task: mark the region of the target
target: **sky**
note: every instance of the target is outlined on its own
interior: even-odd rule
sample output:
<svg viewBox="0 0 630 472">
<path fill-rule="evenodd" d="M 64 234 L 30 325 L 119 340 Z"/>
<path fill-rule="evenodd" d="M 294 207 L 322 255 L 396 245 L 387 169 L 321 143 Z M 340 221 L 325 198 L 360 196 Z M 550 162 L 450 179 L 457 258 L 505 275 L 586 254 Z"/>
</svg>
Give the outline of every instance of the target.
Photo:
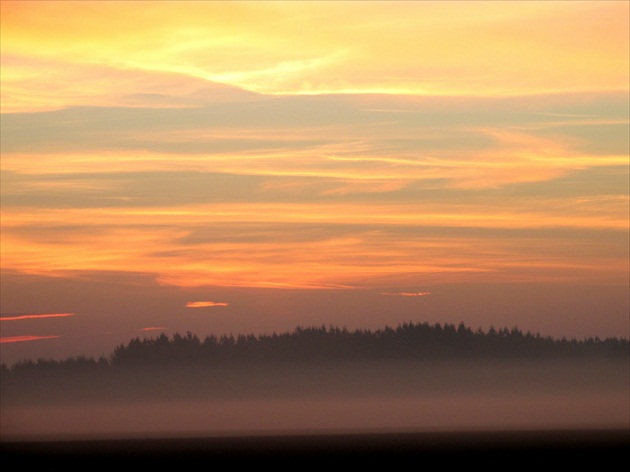
<svg viewBox="0 0 630 472">
<path fill-rule="evenodd" d="M 285 332 L 298 326 L 331 325 L 353 329 L 378 329 L 406 322 L 463 323 L 473 328 L 506 327 L 566 338 L 629 337 L 630 4 L 626 1 L 392 2 L 123 2 L 1 1 L 1 355 L 6 364 L 25 358 L 105 355 L 132 338 L 190 331 L 198 335 Z"/>
</svg>

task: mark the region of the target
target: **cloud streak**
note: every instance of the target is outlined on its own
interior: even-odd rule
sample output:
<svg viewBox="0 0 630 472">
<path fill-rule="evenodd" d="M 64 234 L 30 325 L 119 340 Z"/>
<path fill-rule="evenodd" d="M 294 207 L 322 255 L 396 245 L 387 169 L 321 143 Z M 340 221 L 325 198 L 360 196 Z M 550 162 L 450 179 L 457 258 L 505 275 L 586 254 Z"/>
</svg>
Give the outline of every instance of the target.
<svg viewBox="0 0 630 472">
<path fill-rule="evenodd" d="M 26 342 L 43 340 L 48 339 L 60 338 L 62 336 L 53 336 L 55 335 L 47 336 L 22 335 L 22 336 L 0 337 L 0 343 L 11 343 Z"/>
<path fill-rule="evenodd" d="M 216 307 L 225 307 L 229 306 L 229 303 L 225 302 L 205 301 L 198 301 L 194 302 L 187 302 L 186 307 L 191 308 L 195 308 Z"/>
<path fill-rule="evenodd" d="M 9 315 L 1 316 L 0 321 L 13 321 L 29 319 L 40 319 L 49 318 L 66 317 L 75 316 L 75 313 L 44 313 L 40 314 L 35 314 L 15 315 L 11 316 Z"/>
</svg>

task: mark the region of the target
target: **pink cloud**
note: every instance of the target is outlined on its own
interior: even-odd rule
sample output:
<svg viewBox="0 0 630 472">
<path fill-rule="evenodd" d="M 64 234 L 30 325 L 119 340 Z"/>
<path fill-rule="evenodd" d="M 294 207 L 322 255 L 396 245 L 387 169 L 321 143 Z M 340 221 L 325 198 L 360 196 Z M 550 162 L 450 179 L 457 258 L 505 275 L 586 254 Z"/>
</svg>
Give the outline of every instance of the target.
<svg viewBox="0 0 630 472">
<path fill-rule="evenodd" d="M 139 330 L 142 331 L 158 331 L 165 330 L 168 328 L 160 327 L 146 327 Z"/>
<path fill-rule="evenodd" d="M 26 336 L 0 337 L 0 343 L 13 343 L 18 342 L 35 341 L 45 339 L 49 339 L 58 338 L 61 336 L 37 336 L 26 335 Z"/>
<path fill-rule="evenodd" d="M 75 313 L 43 313 L 41 314 L 28 314 L 22 315 L 8 316 L 0 317 L 0 321 L 9 321 L 29 319 L 53 318 L 56 317 L 64 317 L 75 316 Z"/>
</svg>

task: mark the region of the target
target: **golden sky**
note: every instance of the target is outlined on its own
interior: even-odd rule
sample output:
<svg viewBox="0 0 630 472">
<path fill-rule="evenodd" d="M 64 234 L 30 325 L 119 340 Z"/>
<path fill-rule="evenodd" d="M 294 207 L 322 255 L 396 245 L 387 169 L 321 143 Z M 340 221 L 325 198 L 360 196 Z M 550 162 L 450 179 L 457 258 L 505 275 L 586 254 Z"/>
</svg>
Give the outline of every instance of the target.
<svg viewBox="0 0 630 472">
<path fill-rule="evenodd" d="M 227 291 L 215 298 L 212 289 L 225 289 L 370 290 L 377 294 L 429 294 L 405 298 L 421 304 L 440 295 L 433 287 L 461 284 L 537 284 L 628 287 L 629 3 L 625 1 L 391 2 L 122 2 L 1 1 L 2 263 L 5 293 L 14 294 L 12 276 L 82 280 L 90 274 L 137 274 L 160 286 L 185 291 L 200 310 L 220 306 L 226 313 L 239 308 Z M 70 301 L 51 306 L 6 295 L 2 313 L 21 313 L 82 313 Z M 625 327 L 628 301 L 623 297 L 610 301 L 615 310 L 606 326 Z M 168 326 L 168 318 L 154 320 L 144 314 L 144 326 Z M 396 310 L 395 297 L 383 297 Z M 280 310 L 270 302 L 263 310 Z"/>
<path fill-rule="evenodd" d="M 267 94 L 370 92 L 423 95 L 494 96 L 548 93 L 626 91 L 628 82 L 628 2 L 623 1 L 423 2 L 120 2 L 2 1 L 3 109 L 7 111 L 63 107 L 69 105 L 112 105 L 123 99 L 120 94 L 145 93 L 164 93 L 174 98 L 195 90 L 208 80 Z"/>
</svg>

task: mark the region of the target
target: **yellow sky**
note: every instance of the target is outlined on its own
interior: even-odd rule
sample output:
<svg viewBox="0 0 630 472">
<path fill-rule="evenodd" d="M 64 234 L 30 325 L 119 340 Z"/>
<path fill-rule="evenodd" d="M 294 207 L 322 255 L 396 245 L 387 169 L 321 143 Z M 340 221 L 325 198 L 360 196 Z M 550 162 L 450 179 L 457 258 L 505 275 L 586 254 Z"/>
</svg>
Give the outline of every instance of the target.
<svg viewBox="0 0 630 472">
<path fill-rule="evenodd" d="M 277 94 L 300 93 L 374 92 L 437 95 L 487 96 L 559 92 L 628 90 L 628 1 L 561 2 L 239 2 L 10 2 L 2 1 L 2 74 L 3 110 L 8 111 L 73 105 L 110 104 L 120 98 L 120 91 L 164 91 L 179 94 L 199 86 L 198 79 L 215 81 L 259 92 Z M 170 73 L 167 84 L 159 77 Z"/>
</svg>

